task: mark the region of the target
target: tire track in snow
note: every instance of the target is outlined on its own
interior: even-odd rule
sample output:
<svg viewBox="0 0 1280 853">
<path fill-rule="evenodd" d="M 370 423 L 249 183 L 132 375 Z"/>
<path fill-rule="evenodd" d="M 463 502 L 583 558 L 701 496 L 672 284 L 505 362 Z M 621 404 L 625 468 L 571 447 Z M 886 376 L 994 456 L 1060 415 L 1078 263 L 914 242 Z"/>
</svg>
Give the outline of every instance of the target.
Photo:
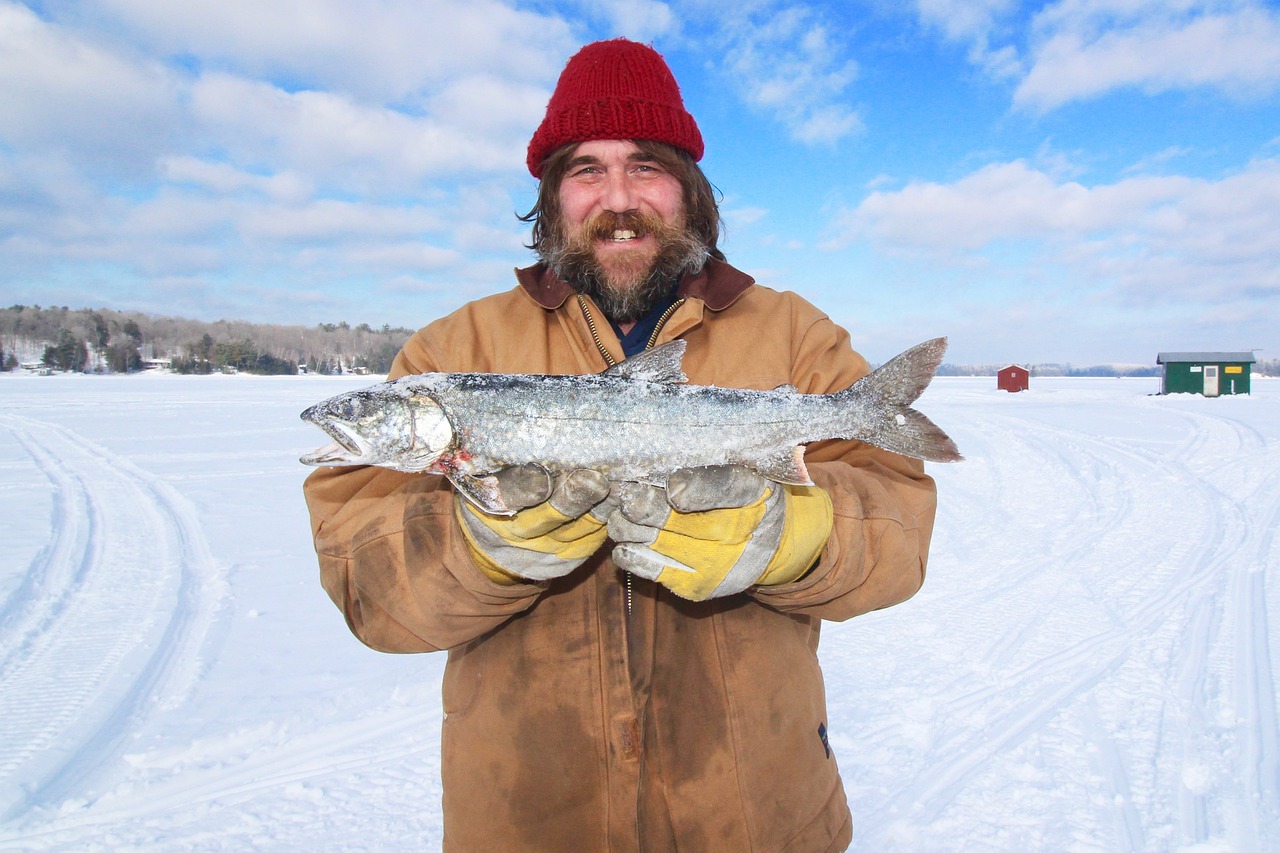
<svg viewBox="0 0 1280 853">
<path fill-rule="evenodd" d="M 971 692 L 963 688 L 964 673 L 940 689 L 939 716 L 953 719 L 984 718 L 982 726 L 932 744 L 927 773 L 888 798 L 904 807 L 897 819 L 911 827 L 938 823 L 972 778 L 1027 737 L 1059 727 L 1068 717 L 1076 718 L 1099 755 L 1094 761 L 1107 791 L 1096 817 L 1114 833 L 1114 841 L 1139 850 L 1146 836 L 1131 804 L 1134 794 L 1126 763 L 1143 759 L 1123 753 L 1114 737 L 1100 727 L 1094 696 L 1143 695 L 1152 686 L 1141 682 L 1156 670 L 1152 649 L 1166 648 L 1173 656 L 1163 667 L 1166 696 L 1162 716 L 1175 726 L 1154 771 L 1171 764 L 1193 767 L 1194 754 L 1223 731 L 1209 713 L 1213 695 L 1205 688 L 1222 645 L 1223 605 L 1237 613 L 1237 714 L 1250 731 L 1238 733 L 1234 744 L 1249 755 L 1240 766 L 1252 779 L 1244 796 L 1274 804 L 1277 783 L 1274 686 L 1270 670 L 1264 574 L 1248 581 L 1241 565 L 1265 566 L 1280 516 L 1280 499 L 1268 489 L 1262 513 L 1251 511 L 1237 489 L 1225 493 L 1193 460 L 1202 451 L 1219 445 L 1230 460 L 1256 455 L 1266 444 L 1255 429 L 1235 419 L 1196 415 L 1187 439 L 1173 450 L 1099 436 L 1025 417 L 997 417 L 980 427 L 986 438 L 997 432 L 1000 458 L 986 460 L 994 471 L 995 494 L 1018 494 L 1040 486 L 1021 477 L 1011 491 L 1004 478 L 1028 458 L 1062 493 L 1059 501 L 1031 501 L 1036 507 L 1054 507 L 1039 548 L 1021 565 L 984 566 L 974 590 L 949 604 L 990 592 L 1031 605 L 986 652 L 983 664 L 1004 674 L 998 685 Z M 1073 568 L 1071 574 L 1107 619 L 1106 626 L 1012 671 L 1008 668 L 1030 643 L 1042 642 L 1064 580 L 1046 561 Z M 1194 841 L 1222 835 L 1225 814 L 1210 814 L 1228 780 L 1216 779 L 1196 791 L 1183 786 L 1181 802 L 1166 804 L 1178 817 L 1185 840 Z M 1235 833 L 1246 850 L 1276 837 L 1275 809 L 1263 809 L 1259 825 Z M 1126 528 L 1131 520 L 1139 531 L 1168 528 L 1172 544 L 1135 541 Z M 892 837 L 889 814 L 862 822 L 870 837 Z M 1054 534 L 1053 519 L 1070 509 L 1066 537 Z M 1116 577 L 1152 580 L 1125 590 L 1112 581 Z M 1157 512 L 1165 523 L 1150 521 Z"/>
<path fill-rule="evenodd" d="M 1253 733 L 1242 731 L 1231 739 L 1215 712 L 1215 698 L 1220 693 L 1215 667 L 1220 665 L 1228 631 L 1234 626 L 1238 644 L 1256 635 L 1239 616 L 1266 602 L 1241 591 L 1242 554 L 1247 553 L 1252 529 L 1245 499 L 1216 487 L 1200 459 L 1216 447 L 1233 461 L 1256 452 L 1264 442 L 1254 428 L 1237 420 L 1186 412 L 1177 412 L 1192 424 L 1186 439 L 1174 449 L 1160 451 L 1090 438 L 1108 451 L 1117 467 L 1131 471 L 1149 465 L 1152 477 L 1165 473 L 1169 539 L 1195 536 L 1181 545 L 1188 556 L 1152 561 L 1153 568 L 1167 564 L 1176 567 L 1156 588 L 1144 591 L 1142 600 L 1120 612 L 1120 629 L 1130 637 L 1128 655 L 1150 654 L 1153 649 L 1168 649 L 1171 655 L 1165 677 L 1169 690 L 1161 717 L 1168 729 L 1161 737 L 1172 745 L 1163 758 L 1156 756 L 1157 764 L 1180 766 L 1177 802 L 1169 804 L 1185 841 L 1202 843 L 1225 832 L 1232 819 L 1221 811 L 1224 790 L 1236 784 L 1231 778 L 1219 778 L 1204 758 L 1231 749 L 1248 749 Z M 1227 664 L 1252 686 L 1259 677 L 1271 690 L 1272 680 L 1239 655 Z M 1238 827 L 1235 831 L 1244 849 L 1254 849 L 1269 836 Z M 1240 712 L 1243 719 L 1256 719 L 1253 704 Z M 1146 559 L 1146 551 L 1138 549 L 1139 560 Z M 1268 719 L 1275 725 L 1274 709 Z"/>
<path fill-rule="evenodd" d="M 41 446 L 25 439 L 21 432 L 15 436 L 49 481 L 53 491 L 51 538 L 32 559 L 18 586 L 0 609 L 0 683 L 7 683 L 10 671 L 22 659 L 24 651 L 34 636 L 38 636 L 66 605 L 66 600 L 82 575 L 92 564 L 88 528 L 92 522 L 87 493 Z M 5 425 L 11 425 L 13 419 L 5 419 Z"/>
<path fill-rule="evenodd" d="M 1280 565 L 1273 552 L 1280 523 L 1280 486 L 1275 477 L 1277 449 L 1268 447 L 1266 440 L 1252 424 L 1228 414 L 1211 416 L 1183 410 L 1180 414 L 1194 425 L 1196 452 L 1211 444 L 1206 437 L 1215 433 L 1222 442 L 1220 425 L 1231 427 L 1226 437 L 1236 443 L 1225 464 L 1215 464 L 1204 478 L 1222 493 L 1222 501 L 1232 503 L 1241 521 L 1238 529 L 1226 538 L 1239 541 L 1239 546 L 1220 568 L 1229 580 L 1223 607 L 1215 607 L 1217 621 L 1233 629 L 1233 646 L 1231 695 L 1234 714 L 1235 749 L 1239 752 L 1237 783 L 1242 801 L 1256 803 L 1255 809 L 1243 810 L 1233 821 L 1232 840 L 1240 850 L 1263 846 L 1280 835 L 1280 713 L 1277 709 L 1276 684 L 1270 644 L 1271 618 L 1268 607 L 1267 570 Z M 1206 819 L 1203 806 L 1194 815 L 1199 822 Z M 1202 823 L 1193 823 L 1202 835 L 1206 829 Z"/>
<path fill-rule="evenodd" d="M 1275 675 L 1270 653 L 1270 623 L 1266 582 L 1266 573 L 1280 520 L 1280 485 L 1270 481 L 1255 493 L 1255 499 L 1268 502 L 1254 524 L 1261 531 L 1252 563 L 1246 569 L 1235 572 L 1232 596 L 1238 619 L 1237 636 L 1237 665 L 1233 687 L 1241 754 L 1241 772 L 1245 796 L 1253 798 L 1259 805 L 1250 829 L 1256 839 L 1280 839 L 1280 715 L 1277 711 Z"/>
<path fill-rule="evenodd" d="M 176 707 L 196 684 L 200 674 L 199 648 L 226 587 L 206 544 L 196 514 L 183 497 L 161 480 L 67 428 L 10 414 L 0 421 L 23 444 L 55 489 L 50 543 L 35 556 L 24 581 L 6 603 L 0 625 L 0 669 L 4 678 L 0 714 L 16 747 L 0 759 L 0 819 L 73 796 L 91 798 L 94 772 L 118 753 L 124 740 L 139 719 L 156 710 Z"/>
</svg>

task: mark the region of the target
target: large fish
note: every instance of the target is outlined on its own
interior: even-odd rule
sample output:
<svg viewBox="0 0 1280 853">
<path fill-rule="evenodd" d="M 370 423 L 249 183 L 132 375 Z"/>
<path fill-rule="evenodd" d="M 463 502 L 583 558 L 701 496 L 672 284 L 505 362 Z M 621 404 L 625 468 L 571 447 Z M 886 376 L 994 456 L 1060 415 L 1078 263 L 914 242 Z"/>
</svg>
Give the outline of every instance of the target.
<svg viewBox="0 0 1280 853">
<path fill-rule="evenodd" d="M 462 495 L 490 514 L 510 514 L 490 473 L 514 464 L 537 463 L 554 472 L 583 468 L 599 470 L 614 482 L 636 481 L 663 484 L 670 473 L 681 468 L 739 463 L 777 482 L 811 485 L 802 445 L 822 439 L 858 439 L 901 454 L 933 461 L 955 461 L 962 458 L 951 438 L 911 405 L 929 384 L 946 350 L 945 337 L 912 347 L 840 393 L 804 395 L 789 385 L 766 391 L 688 385 L 680 367 L 686 344 L 680 339 L 648 350 L 595 375 L 431 373 L 410 376 L 336 396 L 306 409 L 300 417 L 324 430 L 335 441 L 300 459 L 314 466 L 376 465 L 409 472 L 446 475 Z"/>
</svg>

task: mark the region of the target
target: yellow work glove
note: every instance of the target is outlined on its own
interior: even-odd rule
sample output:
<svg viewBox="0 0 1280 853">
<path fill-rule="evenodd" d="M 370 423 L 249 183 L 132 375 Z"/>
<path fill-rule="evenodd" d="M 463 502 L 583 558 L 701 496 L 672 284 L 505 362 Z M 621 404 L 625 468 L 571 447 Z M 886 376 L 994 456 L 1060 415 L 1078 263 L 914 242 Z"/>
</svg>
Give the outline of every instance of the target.
<svg viewBox="0 0 1280 853">
<path fill-rule="evenodd" d="M 602 505 L 610 491 L 609 483 L 600 472 L 583 469 L 553 479 L 541 466 L 531 464 L 507 468 L 495 474 L 505 504 L 518 510 L 513 516 L 496 516 L 487 514 L 460 496 L 455 496 L 455 514 L 474 562 L 485 575 L 496 583 L 511 585 L 524 580 L 543 581 L 568 574 L 599 549 L 606 539 L 607 508 Z"/>
<path fill-rule="evenodd" d="M 830 498 L 822 488 L 787 485 L 769 481 L 738 465 L 677 470 L 668 480 L 666 489 L 642 484 L 627 484 L 618 489 L 619 508 L 609 516 L 608 534 L 617 544 L 612 553 L 614 563 L 633 574 L 655 580 L 680 596 L 697 601 L 734 594 L 754 585 L 786 584 L 802 577 L 816 562 L 831 532 L 833 516 Z"/>
</svg>

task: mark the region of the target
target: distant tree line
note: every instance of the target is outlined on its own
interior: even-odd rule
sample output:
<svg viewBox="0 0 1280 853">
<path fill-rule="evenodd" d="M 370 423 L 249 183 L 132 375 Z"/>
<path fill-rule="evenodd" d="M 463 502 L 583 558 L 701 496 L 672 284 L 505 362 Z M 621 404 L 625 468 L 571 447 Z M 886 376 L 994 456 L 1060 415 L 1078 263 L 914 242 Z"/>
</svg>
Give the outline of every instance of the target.
<svg viewBox="0 0 1280 853">
<path fill-rule="evenodd" d="M 16 305 L 0 310 L 0 368 L 10 371 L 32 362 L 56 371 L 127 373 L 166 363 L 175 372 L 196 374 L 233 371 L 263 374 L 296 374 L 302 370 L 331 375 L 354 371 L 382 374 L 389 371 L 392 360 L 412 331 L 404 328 L 371 328 L 368 324 L 326 323 L 314 327 L 275 325 L 222 320 L 214 322 L 109 310 Z"/>
<path fill-rule="evenodd" d="M 312 327 L 263 324 L 223 320 L 212 322 L 109 310 L 15 305 L 0 311 L 0 370 L 14 370 L 24 363 L 36 363 L 57 371 L 128 373 L 165 361 L 174 372 L 194 374 L 234 371 L 264 374 L 294 374 L 302 370 L 323 375 L 358 371 L 384 375 L 412 330 L 401 328 L 372 329 L 368 324 L 325 323 Z M 1159 366 L 1109 365 L 1074 367 L 1069 364 L 1025 365 L 1033 376 L 1159 376 Z M 977 365 L 942 364 L 939 376 L 994 376 L 1005 363 Z M 1253 371 L 1257 375 L 1280 376 L 1280 359 L 1258 360 Z"/>
</svg>

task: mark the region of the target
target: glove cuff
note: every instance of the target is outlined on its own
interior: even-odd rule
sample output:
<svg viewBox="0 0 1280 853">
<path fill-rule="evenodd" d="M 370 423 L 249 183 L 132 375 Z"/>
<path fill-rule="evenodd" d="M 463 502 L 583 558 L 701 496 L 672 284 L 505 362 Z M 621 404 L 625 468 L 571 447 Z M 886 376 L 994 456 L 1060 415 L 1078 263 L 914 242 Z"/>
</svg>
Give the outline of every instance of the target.
<svg viewBox="0 0 1280 853">
<path fill-rule="evenodd" d="M 488 552 L 480 545 L 472 528 L 474 513 L 461 499 L 455 499 L 455 516 L 473 563 L 490 581 L 503 586 L 514 586 L 527 580 L 505 569 L 489 556 Z"/>
<path fill-rule="evenodd" d="M 820 487 L 787 485 L 783 487 L 786 504 L 785 523 L 776 549 L 765 570 L 756 581 L 757 585 L 772 586 L 794 582 L 804 576 L 817 561 L 832 531 L 833 519 L 832 503 L 827 492 Z"/>
</svg>

